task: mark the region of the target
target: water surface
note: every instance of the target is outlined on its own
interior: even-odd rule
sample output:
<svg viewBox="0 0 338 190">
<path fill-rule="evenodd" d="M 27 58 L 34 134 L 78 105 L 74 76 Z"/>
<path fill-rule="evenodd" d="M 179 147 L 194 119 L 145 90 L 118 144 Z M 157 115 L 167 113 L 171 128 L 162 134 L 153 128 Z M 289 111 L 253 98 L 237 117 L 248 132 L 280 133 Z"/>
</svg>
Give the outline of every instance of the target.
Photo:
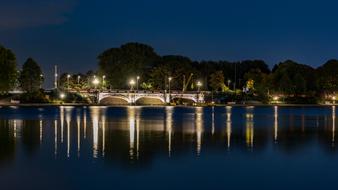
<svg viewBox="0 0 338 190">
<path fill-rule="evenodd" d="M 0 107 L 0 179 L 1 189 L 202 189 L 293 189 L 297 188 L 308 189 L 337 189 L 338 185 L 335 181 L 338 175 L 338 161 L 337 140 L 335 127 L 337 123 L 335 108 L 331 106 L 297 107 L 278 107 L 274 106 L 258 107 L 137 107 L 54 107 Z"/>
</svg>

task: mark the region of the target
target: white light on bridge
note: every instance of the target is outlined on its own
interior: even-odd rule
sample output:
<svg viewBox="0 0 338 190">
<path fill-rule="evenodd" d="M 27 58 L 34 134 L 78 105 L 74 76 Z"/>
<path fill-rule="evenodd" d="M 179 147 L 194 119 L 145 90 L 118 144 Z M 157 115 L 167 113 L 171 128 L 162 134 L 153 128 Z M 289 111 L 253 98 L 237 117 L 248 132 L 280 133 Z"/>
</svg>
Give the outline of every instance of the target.
<svg viewBox="0 0 338 190">
<path fill-rule="evenodd" d="M 63 93 L 60 94 L 60 99 L 63 99 L 67 96 Z"/>
</svg>

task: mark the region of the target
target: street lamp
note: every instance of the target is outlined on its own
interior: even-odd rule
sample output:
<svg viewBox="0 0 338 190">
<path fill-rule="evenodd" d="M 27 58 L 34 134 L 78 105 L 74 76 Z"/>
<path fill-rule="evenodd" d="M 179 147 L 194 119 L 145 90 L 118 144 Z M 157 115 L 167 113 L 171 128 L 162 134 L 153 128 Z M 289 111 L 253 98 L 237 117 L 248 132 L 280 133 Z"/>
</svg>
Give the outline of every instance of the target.
<svg viewBox="0 0 338 190">
<path fill-rule="evenodd" d="M 66 95 L 63 93 L 62 92 L 59 96 L 62 101 L 64 99 Z"/>
<path fill-rule="evenodd" d="M 70 87 L 69 84 L 69 80 L 71 76 L 69 73 L 67 76 L 67 88 L 69 92 Z"/>
<path fill-rule="evenodd" d="M 137 76 L 136 87 L 137 85 L 137 92 L 138 90 L 139 82 L 140 76 Z"/>
<path fill-rule="evenodd" d="M 77 83 L 79 86 L 81 76 L 79 74 L 77 77 Z"/>
<path fill-rule="evenodd" d="M 169 85 L 168 84 L 169 89 L 168 91 L 170 96 L 170 83 L 173 78 L 172 77 L 168 77 Z"/>
<path fill-rule="evenodd" d="M 336 96 L 334 94 L 332 97 L 333 104 L 335 104 Z"/>
<path fill-rule="evenodd" d="M 135 82 L 132 78 L 129 82 L 130 88 L 131 92 L 132 91 L 135 84 Z"/>
<path fill-rule="evenodd" d="M 40 74 L 40 90 L 42 88 L 43 74 Z"/>
<path fill-rule="evenodd" d="M 95 77 L 92 82 L 94 84 L 95 90 L 97 87 L 97 85 L 101 82 Z"/>
<path fill-rule="evenodd" d="M 228 83 L 228 87 L 230 90 L 230 85 L 231 81 L 229 78 L 227 82 Z"/>
<path fill-rule="evenodd" d="M 105 80 L 106 76 L 104 74 L 102 77 L 102 88 L 105 88 Z"/>
<path fill-rule="evenodd" d="M 197 82 L 198 92 L 200 92 L 200 87 L 201 89 L 202 83 L 199 81 Z"/>
<path fill-rule="evenodd" d="M 280 98 L 278 96 L 274 96 L 273 99 L 275 101 L 276 101 Z"/>
</svg>

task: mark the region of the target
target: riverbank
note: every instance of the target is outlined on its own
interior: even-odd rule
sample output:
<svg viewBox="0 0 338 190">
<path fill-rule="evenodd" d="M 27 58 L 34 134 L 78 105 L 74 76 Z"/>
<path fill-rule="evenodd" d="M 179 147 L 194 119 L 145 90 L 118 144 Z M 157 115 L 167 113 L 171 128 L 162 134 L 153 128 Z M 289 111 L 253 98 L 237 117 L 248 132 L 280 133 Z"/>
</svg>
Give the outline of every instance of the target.
<svg viewBox="0 0 338 190">
<path fill-rule="evenodd" d="M 9 107 L 13 106 L 24 107 L 29 107 L 60 106 L 73 106 L 77 107 L 86 106 L 90 106 L 111 107 L 122 107 L 135 106 L 156 107 L 162 107 L 166 106 L 177 107 L 223 107 L 227 106 L 234 107 L 243 107 L 252 106 L 259 107 L 270 106 L 291 107 L 303 107 L 324 106 L 338 106 L 338 104 L 208 104 L 188 105 L 108 105 L 96 104 L 76 103 L 65 103 L 61 104 L 41 103 L 29 103 L 25 104 L 21 103 L 20 104 L 6 103 L 0 103 L 0 108 L 3 107 Z"/>
</svg>

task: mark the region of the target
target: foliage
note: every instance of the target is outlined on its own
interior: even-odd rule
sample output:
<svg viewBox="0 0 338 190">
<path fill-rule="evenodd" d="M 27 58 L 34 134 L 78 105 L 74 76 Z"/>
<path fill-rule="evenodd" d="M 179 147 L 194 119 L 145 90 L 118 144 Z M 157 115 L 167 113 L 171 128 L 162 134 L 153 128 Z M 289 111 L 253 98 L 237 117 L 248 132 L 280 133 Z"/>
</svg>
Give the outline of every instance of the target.
<svg viewBox="0 0 338 190">
<path fill-rule="evenodd" d="M 316 70 L 317 72 L 317 83 L 320 91 L 329 93 L 336 92 L 338 91 L 338 60 L 330 60 Z"/>
<path fill-rule="evenodd" d="M 154 88 L 157 89 L 161 89 L 168 88 L 168 77 L 172 77 L 171 84 L 171 89 L 176 89 L 174 90 L 182 89 L 183 85 L 184 78 L 188 79 L 192 73 L 193 76 L 197 74 L 197 70 L 193 67 L 193 63 L 192 62 L 189 58 L 180 56 L 164 56 L 159 59 L 159 60 L 149 74 L 149 79 L 148 81 L 152 83 Z M 187 86 L 189 85 L 188 83 Z"/>
<path fill-rule="evenodd" d="M 42 72 L 40 67 L 32 58 L 28 58 L 24 64 L 22 70 L 20 74 L 20 78 L 19 79 L 21 88 L 28 93 L 31 93 L 39 90 L 41 87 L 43 81 L 43 77 Z"/>
<path fill-rule="evenodd" d="M 209 83 L 210 87 L 215 91 L 225 91 L 227 88 L 225 84 L 224 83 L 224 78 L 223 71 L 216 71 L 216 72 L 211 74 L 210 76 Z"/>
<path fill-rule="evenodd" d="M 250 80 L 247 80 L 246 84 L 246 88 L 250 91 L 253 91 L 255 89 L 254 86 L 254 80 L 252 79 L 248 79 Z"/>
<path fill-rule="evenodd" d="M 44 90 L 35 90 L 37 91 L 27 92 L 25 93 L 20 96 L 20 102 L 23 103 L 48 103 L 49 101 L 47 97 L 45 95 L 43 91 Z"/>
<path fill-rule="evenodd" d="M 0 89 L 0 93 L 5 93 L 11 90 L 15 87 L 17 74 L 16 62 L 16 58 L 14 54 L 13 54 L 11 50 L 5 48 L 0 45 Z"/>
<path fill-rule="evenodd" d="M 107 75 L 107 83 L 113 87 L 111 88 L 124 88 L 128 87 L 127 81 L 134 77 L 138 76 L 146 80 L 145 76 L 147 72 L 151 69 L 159 57 L 150 46 L 138 43 L 128 43 L 118 48 L 112 48 L 105 51 L 98 56 L 99 62 L 99 71 L 100 75 Z"/>
<path fill-rule="evenodd" d="M 142 83 L 141 83 L 140 87 L 142 88 L 140 89 L 149 90 L 153 90 L 153 84 L 149 82 L 147 83 L 148 82 L 144 82 Z"/>
<path fill-rule="evenodd" d="M 275 72 L 273 72 L 272 77 L 272 86 L 274 91 L 277 92 L 287 94 L 292 94 L 301 95 L 305 94 L 310 93 L 316 90 L 317 86 L 316 87 L 315 70 L 311 67 L 306 65 L 300 64 L 290 60 L 285 61 L 276 66 Z"/>
</svg>

